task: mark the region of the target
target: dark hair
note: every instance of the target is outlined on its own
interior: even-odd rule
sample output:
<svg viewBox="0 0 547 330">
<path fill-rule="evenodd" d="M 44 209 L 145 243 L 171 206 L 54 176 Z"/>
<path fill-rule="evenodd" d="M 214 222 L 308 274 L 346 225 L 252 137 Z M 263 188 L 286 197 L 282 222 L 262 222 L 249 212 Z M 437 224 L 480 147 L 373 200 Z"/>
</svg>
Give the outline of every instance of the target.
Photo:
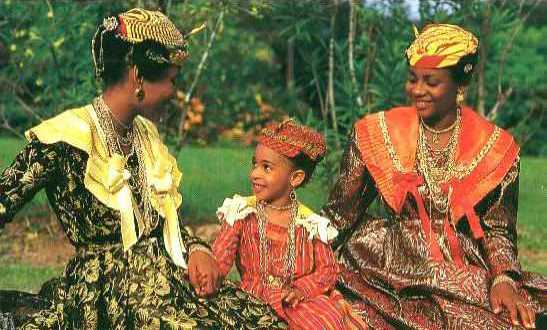
<svg viewBox="0 0 547 330">
<path fill-rule="evenodd" d="M 146 40 L 140 43 L 134 44 L 127 42 L 115 35 L 115 31 L 99 31 L 94 38 L 94 52 L 98 58 L 102 51 L 104 69 L 97 78 L 101 79 L 105 87 L 111 86 L 121 81 L 127 73 L 130 66 L 135 65 L 137 68 L 140 76 L 149 81 L 156 81 L 164 78 L 167 73 L 170 66 L 169 63 L 158 63 L 145 56 L 146 52 L 150 50 L 169 59 L 167 48 L 155 41 Z"/>
<path fill-rule="evenodd" d="M 477 63 L 478 57 L 477 53 L 473 54 L 469 54 L 464 56 L 459 60 L 457 64 L 448 68 L 450 75 L 456 84 L 460 86 L 467 86 L 470 82 Z M 467 67 L 469 71 L 465 73 L 466 68 Z M 471 70 L 469 70 L 469 65 L 471 66 Z"/>
<path fill-rule="evenodd" d="M 305 154 L 301 152 L 294 157 L 289 159 L 294 166 L 296 168 L 301 170 L 305 172 L 305 177 L 302 183 L 299 187 L 305 186 L 310 180 L 313 174 L 315 169 L 321 158 L 314 161 Z"/>
</svg>

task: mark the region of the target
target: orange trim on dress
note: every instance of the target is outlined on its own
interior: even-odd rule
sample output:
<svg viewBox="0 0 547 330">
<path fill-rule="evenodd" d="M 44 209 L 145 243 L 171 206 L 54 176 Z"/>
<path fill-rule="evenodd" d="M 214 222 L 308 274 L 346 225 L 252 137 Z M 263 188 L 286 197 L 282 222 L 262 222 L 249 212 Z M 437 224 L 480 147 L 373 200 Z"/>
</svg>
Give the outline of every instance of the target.
<svg viewBox="0 0 547 330">
<path fill-rule="evenodd" d="M 424 202 L 416 190 L 423 182 L 423 178 L 416 173 L 415 160 L 419 123 L 416 109 L 412 107 L 398 107 L 385 112 L 368 115 L 355 124 L 356 138 L 364 163 L 375 182 L 379 192 L 388 204 L 396 213 L 400 213 L 409 193 L 413 196 L 417 204 L 424 234 L 429 244 L 432 257 L 436 260 L 441 257 L 436 240 L 430 237 L 431 225 L 427 212 L 420 212 Z M 473 237 L 479 240 L 484 235 L 479 219 L 475 212 L 474 207 L 501 182 L 518 156 L 519 148 L 512 136 L 481 117 L 469 108 L 463 108 L 462 113 L 462 126 L 456 153 L 456 168 L 463 169 L 461 178 L 454 178 L 442 186 L 444 190 L 452 189 L 452 197 L 450 207 L 450 219 L 446 218 L 445 229 L 455 264 L 462 265 L 461 253 L 456 234 L 451 225 L 455 225 L 465 216 L 469 224 Z"/>
</svg>

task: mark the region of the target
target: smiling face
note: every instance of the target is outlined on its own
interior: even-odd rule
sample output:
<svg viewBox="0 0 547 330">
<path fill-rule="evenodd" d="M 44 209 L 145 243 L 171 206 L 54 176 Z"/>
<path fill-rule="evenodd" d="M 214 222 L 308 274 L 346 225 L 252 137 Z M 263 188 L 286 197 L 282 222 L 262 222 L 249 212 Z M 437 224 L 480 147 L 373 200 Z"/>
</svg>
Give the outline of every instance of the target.
<svg viewBox="0 0 547 330">
<path fill-rule="evenodd" d="M 166 103 L 173 97 L 175 89 L 175 80 L 178 74 L 179 68 L 173 65 L 166 72 L 164 77 L 158 80 L 152 81 L 144 80 L 143 87 L 145 97 L 142 101 L 138 103 L 139 114 L 154 121 L 157 121 L 167 107 L 166 108 Z"/>
<path fill-rule="evenodd" d="M 406 90 L 407 94 L 416 108 L 419 116 L 428 121 L 437 121 L 456 111 L 456 98 L 458 85 L 453 80 L 448 69 L 427 69 L 410 67 L 409 74 L 406 84 Z"/>
<path fill-rule="evenodd" d="M 289 195 L 293 188 L 301 184 L 305 175 L 303 171 L 296 169 L 289 159 L 262 144 L 257 144 L 253 158 L 252 168 L 249 176 L 252 186 L 252 190 L 258 200 L 262 200 L 270 203 L 274 205 L 286 205 L 289 200 Z"/>
</svg>

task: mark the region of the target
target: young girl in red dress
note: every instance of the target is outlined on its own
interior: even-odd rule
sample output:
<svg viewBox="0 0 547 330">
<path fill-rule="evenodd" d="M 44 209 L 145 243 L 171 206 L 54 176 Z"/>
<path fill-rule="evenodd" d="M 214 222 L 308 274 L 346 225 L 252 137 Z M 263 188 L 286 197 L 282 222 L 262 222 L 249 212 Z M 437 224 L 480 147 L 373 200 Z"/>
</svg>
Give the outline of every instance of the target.
<svg viewBox="0 0 547 330">
<path fill-rule="evenodd" d="M 327 151 L 323 137 L 312 129 L 298 125 L 292 119 L 282 123 L 269 125 L 261 132 L 254 155 L 250 177 L 254 196 L 244 197 L 237 195 L 226 199 L 217 212 L 222 228 L 213 246 L 213 251 L 219 264 L 221 274 L 226 276 L 235 261 L 241 277 L 241 288 L 267 303 L 288 323 L 291 329 L 363 329 L 367 327 L 361 318 L 353 314 L 351 307 L 334 288 L 337 280 L 339 269 L 329 242 L 338 234 L 327 218 L 321 217 L 297 201 L 294 190 L 308 182 L 317 164 Z"/>
</svg>

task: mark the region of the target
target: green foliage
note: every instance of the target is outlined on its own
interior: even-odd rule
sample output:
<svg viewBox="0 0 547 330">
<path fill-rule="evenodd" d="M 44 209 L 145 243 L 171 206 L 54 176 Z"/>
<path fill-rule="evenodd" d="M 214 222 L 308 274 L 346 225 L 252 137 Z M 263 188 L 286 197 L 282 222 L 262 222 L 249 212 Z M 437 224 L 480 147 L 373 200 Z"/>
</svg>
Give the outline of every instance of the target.
<svg viewBox="0 0 547 330">
<path fill-rule="evenodd" d="M 355 120 L 367 113 L 383 110 L 406 103 L 404 84 L 407 74 L 404 51 L 413 37 L 412 24 L 422 27 L 429 22 L 443 22 L 461 24 L 479 35 L 486 61 L 484 75 L 484 114 L 492 117 L 500 126 L 510 129 L 521 143 L 525 154 L 546 154 L 547 124 L 545 113 L 546 74 L 545 49 L 542 36 L 547 32 L 544 21 L 536 17 L 533 25 L 522 19 L 532 10 L 531 3 L 519 8 L 518 2 L 419 0 L 419 18 L 410 17 L 404 1 L 353 2 L 354 21 L 350 17 L 350 1 L 317 2 L 312 0 L 269 1 L 255 0 L 246 2 L 201 0 L 189 1 L 146 0 L 100 1 L 20 1 L 2 0 L 0 4 L 0 43 L 8 50 L 9 62 L 0 73 L 0 123 L 18 133 L 34 124 L 67 108 L 88 103 L 96 91 L 90 52 L 90 41 L 102 17 L 136 6 L 164 9 L 178 26 L 187 31 L 205 21 L 209 25 L 205 31 L 192 37 L 190 58 L 183 68 L 178 89 L 186 93 L 193 82 L 197 82 L 193 93 L 205 106 L 203 127 L 198 140 L 192 138 L 188 142 L 211 142 L 217 140 L 219 133 L 235 127 L 248 130 L 262 124 L 259 100 L 325 132 L 334 155 L 338 155 Z M 166 124 L 161 127 L 169 141 L 178 141 L 181 108 L 173 106 Z M 333 43 L 333 77 L 334 109 L 328 103 L 330 45 L 331 39 Z M 349 23 L 354 22 L 353 59 L 355 79 L 351 76 L 349 53 Z M 469 89 L 468 104 L 478 105 L 478 86 L 476 78 Z M 511 89 L 512 93 L 495 115 L 490 111 L 500 99 L 500 95 Z M 328 157 L 326 173 L 336 172 L 336 157 Z M 198 67 L 205 53 L 206 58 L 198 79 Z M 216 37 L 209 47 L 213 33 Z"/>
</svg>

